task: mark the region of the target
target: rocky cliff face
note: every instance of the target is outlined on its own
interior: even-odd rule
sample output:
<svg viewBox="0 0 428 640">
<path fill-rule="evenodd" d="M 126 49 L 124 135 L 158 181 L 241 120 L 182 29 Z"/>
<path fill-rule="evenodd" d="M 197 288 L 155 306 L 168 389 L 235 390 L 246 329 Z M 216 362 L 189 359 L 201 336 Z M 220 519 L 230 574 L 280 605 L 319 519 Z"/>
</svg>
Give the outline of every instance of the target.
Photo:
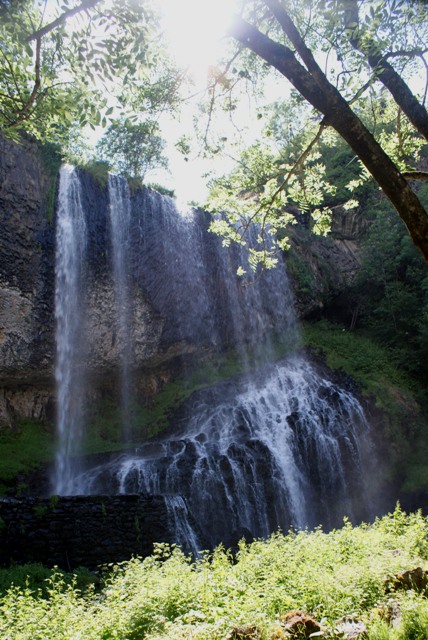
<svg viewBox="0 0 428 640">
<path fill-rule="evenodd" d="M 52 225 L 48 219 L 47 202 L 50 182 L 35 146 L 30 143 L 20 146 L 10 141 L 0 139 L 0 318 L 0 424 L 11 424 L 15 416 L 45 417 L 52 389 L 52 368 L 54 356 L 53 277 L 54 238 Z"/>
<path fill-rule="evenodd" d="M 19 418 L 52 419 L 54 411 L 55 323 L 54 299 L 55 295 L 55 213 L 53 209 L 52 192 L 55 188 L 55 178 L 50 178 L 35 144 L 27 141 L 22 146 L 0 137 L 0 218 L 2 231 L 0 235 L 0 426 L 12 426 Z M 107 193 L 87 175 L 82 175 L 87 187 L 84 191 L 86 200 L 85 205 L 90 214 L 87 348 L 84 361 L 90 365 L 91 374 L 99 379 L 114 376 L 114 369 L 118 362 L 118 350 L 114 337 L 113 288 L 107 265 L 110 256 L 106 254 L 106 223 Z M 158 354 L 163 321 L 155 312 L 140 290 L 135 290 L 133 299 L 134 311 L 135 360 L 138 367 L 151 362 Z"/>
<path fill-rule="evenodd" d="M 299 315 L 303 318 L 317 317 L 346 290 L 351 286 L 361 265 L 359 240 L 366 229 L 368 224 L 367 219 L 357 208 L 352 210 L 345 210 L 341 207 L 333 207 L 333 214 L 331 231 L 327 237 L 315 236 L 303 225 L 293 225 L 289 231 L 290 235 L 291 249 L 286 256 L 287 267 L 292 280 Z"/>
<path fill-rule="evenodd" d="M 55 354 L 55 214 L 52 197 L 56 178 L 49 177 L 36 144 L 29 142 L 22 145 L 0 138 L 0 214 L 2 230 L 0 236 L 0 426 L 12 426 L 17 419 L 28 417 L 48 419 L 53 417 L 55 401 L 54 380 Z M 184 283 L 175 277 L 189 258 L 186 252 L 193 251 L 199 239 L 188 236 L 184 229 L 179 241 L 166 252 L 157 241 L 160 236 L 171 233 L 168 216 L 159 216 L 156 194 L 144 190 L 131 193 L 133 222 L 131 261 L 135 266 L 132 275 L 132 318 L 134 384 L 145 394 L 155 393 L 173 374 L 175 358 L 193 354 L 204 354 L 213 339 L 213 317 L 221 318 L 228 294 L 220 284 L 212 301 L 204 300 L 204 283 L 201 279 L 199 260 L 215 287 L 223 266 L 213 242 L 209 246 L 207 255 L 192 256 L 195 270 Z M 107 212 L 109 204 L 107 187 L 99 185 L 89 173 L 79 172 L 82 189 L 82 205 L 86 212 L 88 227 L 85 364 L 89 365 L 91 384 L 95 390 L 106 386 L 111 390 L 118 373 L 120 356 L 116 333 L 117 329 L 114 308 L 115 294 L 111 271 L 112 252 Z M 359 265 L 357 244 L 358 220 L 337 211 L 335 233 L 328 239 L 312 240 L 302 227 L 293 231 L 293 257 L 289 261 L 289 269 L 294 279 L 300 315 L 309 315 L 324 305 L 327 298 L 348 284 Z M 230 339 L 230 319 L 224 316 L 216 342 Z M 201 214 L 199 225 L 191 232 L 197 235 L 205 233 L 207 222 Z M 176 318 L 183 315 L 183 303 L 187 320 L 186 326 L 177 324 Z M 194 292 L 189 302 L 189 286 Z M 160 283 L 160 272 L 166 274 Z M 181 295 L 180 286 L 187 295 Z"/>
</svg>

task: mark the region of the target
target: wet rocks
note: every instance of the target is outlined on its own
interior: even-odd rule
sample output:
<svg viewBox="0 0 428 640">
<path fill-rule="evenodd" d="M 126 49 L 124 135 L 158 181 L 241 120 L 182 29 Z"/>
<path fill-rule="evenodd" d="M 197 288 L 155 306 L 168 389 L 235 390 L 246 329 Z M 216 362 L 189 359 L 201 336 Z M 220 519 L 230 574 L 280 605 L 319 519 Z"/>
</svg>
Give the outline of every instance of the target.
<svg viewBox="0 0 428 640">
<path fill-rule="evenodd" d="M 346 639 L 347 640 L 357 640 L 362 638 L 367 635 L 367 628 L 364 622 L 355 618 L 351 617 L 345 617 L 336 623 L 334 631 L 335 635 Z"/>
<path fill-rule="evenodd" d="M 413 569 L 401 572 L 392 577 L 387 579 L 385 583 L 386 591 L 408 590 L 412 590 L 420 592 L 426 590 L 428 586 L 428 571 L 423 570 L 420 566 Z"/>
</svg>

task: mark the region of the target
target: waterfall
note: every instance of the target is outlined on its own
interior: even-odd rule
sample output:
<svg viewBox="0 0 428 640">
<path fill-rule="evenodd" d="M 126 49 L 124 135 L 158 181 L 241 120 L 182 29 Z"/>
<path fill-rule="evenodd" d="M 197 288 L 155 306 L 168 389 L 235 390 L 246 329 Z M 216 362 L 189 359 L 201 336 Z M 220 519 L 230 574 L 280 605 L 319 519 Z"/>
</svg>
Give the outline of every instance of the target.
<svg viewBox="0 0 428 640">
<path fill-rule="evenodd" d="M 267 352 L 272 339 L 286 337 L 289 342 L 298 342 L 298 333 L 290 290 L 285 269 L 261 270 L 253 274 L 248 266 L 248 248 L 236 246 L 224 249 L 221 239 L 208 231 L 210 217 L 197 209 L 184 214 L 178 210 L 173 200 L 152 191 L 147 191 L 141 205 L 138 234 L 137 262 L 134 266 L 136 278 L 147 292 L 152 303 L 165 320 L 164 339 L 169 342 L 178 341 L 202 344 L 219 349 L 229 347 L 238 351 L 243 364 L 252 359 L 249 354 L 254 351 Z M 237 269 L 242 265 L 247 268 L 246 278 L 236 277 Z M 250 238 L 254 244 L 257 238 Z"/>
<path fill-rule="evenodd" d="M 171 198 L 164 197 L 153 191 L 146 190 L 141 205 L 137 264 L 133 266 L 138 280 L 147 292 L 153 305 L 165 320 L 163 337 L 165 342 L 172 342 L 220 346 L 221 338 L 220 316 L 213 279 L 215 265 L 207 254 L 209 250 L 209 242 L 206 223 L 203 216 L 194 211 L 180 212 Z"/>
<path fill-rule="evenodd" d="M 215 244 L 217 272 L 225 292 L 224 300 L 227 311 L 227 324 L 231 333 L 231 340 L 239 355 L 243 368 L 248 370 L 253 365 L 258 365 L 263 361 L 271 361 L 274 357 L 273 342 L 278 339 L 295 349 L 301 341 L 295 315 L 293 300 L 284 265 L 280 268 L 269 270 L 259 267 L 253 272 L 249 262 L 249 249 L 261 249 L 257 228 L 249 227 L 246 236 L 247 246 L 236 245 L 226 250 L 218 239 Z M 268 235 L 263 241 L 268 249 L 272 249 L 272 242 Z M 245 277 L 237 277 L 238 266 L 245 270 Z M 281 264 L 281 255 L 277 257 Z"/>
<path fill-rule="evenodd" d="M 238 245 L 225 250 L 220 239 L 208 232 L 209 216 L 198 210 L 182 215 L 172 200 L 147 189 L 131 196 L 124 180 L 110 177 L 108 213 L 115 299 L 115 308 L 111 312 L 120 359 L 121 375 L 120 391 L 124 426 L 124 451 L 82 463 L 80 468 L 70 464 L 81 440 L 82 377 L 72 375 L 79 370 L 79 334 L 83 326 L 84 288 L 81 278 L 85 244 L 85 232 L 77 174 L 63 169 L 59 200 L 57 254 L 57 305 L 59 440 L 57 475 L 65 484 L 55 484 L 57 492 L 96 494 L 142 493 L 164 495 L 177 543 L 194 554 L 203 540 L 204 546 L 233 545 L 242 537 L 250 539 L 269 535 L 273 530 L 316 526 L 339 527 L 344 515 L 356 520 L 371 516 L 364 506 L 370 457 L 369 430 L 362 408 L 354 394 L 311 363 L 299 350 L 299 331 L 286 271 L 280 260 L 279 268 L 251 273 L 248 268 L 248 250 Z M 170 351 L 183 359 L 194 351 L 211 354 L 235 351 L 241 364 L 241 372 L 232 379 L 195 391 L 181 407 L 178 419 L 173 414 L 167 431 L 127 452 L 129 440 L 130 371 L 139 365 L 133 360 L 136 301 L 131 304 L 131 291 L 139 291 L 162 322 L 160 345 L 162 355 Z M 241 265 L 248 270 L 244 280 L 236 275 Z"/>
<path fill-rule="evenodd" d="M 130 287 L 129 268 L 131 208 L 129 189 L 126 179 L 109 175 L 108 182 L 110 231 L 112 250 L 113 281 L 114 285 L 116 324 L 115 341 L 119 344 L 120 364 L 120 397 L 123 443 L 130 442 L 132 434 L 130 408 L 130 390 L 131 386 L 130 369 L 132 362 L 132 312 L 130 296 Z"/>
<path fill-rule="evenodd" d="M 165 502 L 168 513 L 170 530 L 174 531 L 175 539 L 175 543 L 179 545 L 185 553 L 190 554 L 196 557 L 203 547 L 194 528 L 191 523 L 191 516 L 187 505 L 183 497 L 178 495 L 170 496 L 166 495 Z"/>
<path fill-rule="evenodd" d="M 81 200 L 81 185 L 75 170 L 69 166 L 62 166 L 60 174 L 57 216 L 55 272 L 56 358 L 55 374 L 57 390 L 57 449 L 54 473 L 52 484 L 54 493 L 62 495 L 72 493 L 73 481 L 78 469 L 78 456 L 82 445 L 84 406 L 85 378 L 82 356 L 84 352 L 84 298 L 83 273 L 85 265 L 86 243 L 86 225 Z"/>
<path fill-rule="evenodd" d="M 344 515 L 354 518 L 352 495 L 362 502 L 366 490 L 364 474 L 360 466 L 360 444 L 368 434 L 368 426 L 360 404 L 351 393 L 317 373 L 311 365 L 300 357 L 292 357 L 267 367 L 255 377 L 247 375 L 232 384 L 224 383 L 209 391 L 197 393 L 188 409 L 189 419 L 175 435 L 144 445 L 131 455 L 122 456 L 83 474 L 88 494 L 109 491 L 113 493 L 147 493 L 181 496 L 211 546 L 223 542 L 231 544 L 244 535 L 248 538 L 266 536 L 279 527 L 286 532 L 291 527 L 302 528 L 323 523 L 326 527 L 339 526 Z"/>
</svg>

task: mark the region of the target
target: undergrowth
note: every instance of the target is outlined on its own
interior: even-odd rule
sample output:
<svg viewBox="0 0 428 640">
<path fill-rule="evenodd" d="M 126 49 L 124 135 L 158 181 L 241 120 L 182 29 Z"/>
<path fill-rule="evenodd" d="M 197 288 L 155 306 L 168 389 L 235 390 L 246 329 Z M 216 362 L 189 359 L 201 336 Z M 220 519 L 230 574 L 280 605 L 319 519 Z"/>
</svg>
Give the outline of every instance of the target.
<svg viewBox="0 0 428 640">
<path fill-rule="evenodd" d="M 52 429 L 38 421 L 30 419 L 23 419 L 12 429 L 0 429 L 0 494 L 5 492 L 9 486 L 19 474 L 26 473 L 39 467 L 52 459 L 54 451 L 54 441 Z"/>
<path fill-rule="evenodd" d="M 427 593 L 412 591 L 391 591 L 388 580 L 399 572 L 419 566 L 426 569 L 428 558 L 428 520 L 419 513 L 407 515 L 397 506 L 395 513 L 354 528 L 347 520 L 342 528 L 325 534 L 322 530 L 293 532 L 286 535 L 276 533 L 267 540 L 260 540 L 249 544 L 241 543 L 236 557 L 221 547 L 195 561 L 183 555 L 179 548 L 158 544 L 153 555 L 143 560 L 136 558 L 115 567 L 103 577 L 101 589 L 90 588 L 81 592 L 76 583 L 55 572 L 45 582 L 44 589 L 30 584 L 10 587 L 0 600 L 0 637 L 21 640 L 42 640 L 70 638 L 134 640 L 146 638 L 152 640 L 214 640 L 249 637 L 269 640 L 288 637 L 280 625 L 280 616 L 295 608 L 313 616 L 322 624 L 325 638 L 337 638 L 336 625 L 346 615 L 365 622 L 369 640 L 417 640 L 428 637 Z M 237 635 L 236 629 L 252 629 L 253 636 Z"/>
<path fill-rule="evenodd" d="M 408 375 L 395 363 L 393 355 L 389 349 L 378 344 L 368 337 L 346 329 L 340 325 L 323 320 L 316 323 L 304 325 L 304 340 L 307 345 L 325 354 L 327 365 L 333 369 L 342 369 L 362 384 L 364 388 L 376 395 L 379 389 L 379 385 L 383 386 L 387 381 L 389 385 L 395 385 L 406 391 L 411 391 L 415 386 L 415 381 Z"/>
</svg>

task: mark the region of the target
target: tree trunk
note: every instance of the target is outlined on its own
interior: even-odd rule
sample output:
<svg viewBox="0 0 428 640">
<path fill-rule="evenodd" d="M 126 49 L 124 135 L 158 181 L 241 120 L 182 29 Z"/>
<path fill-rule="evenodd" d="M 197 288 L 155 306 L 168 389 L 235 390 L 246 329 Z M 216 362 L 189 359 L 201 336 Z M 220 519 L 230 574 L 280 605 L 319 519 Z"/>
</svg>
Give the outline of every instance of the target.
<svg viewBox="0 0 428 640">
<path fill-rule="evenodd" d="M 394 206 L 405 224 L 414 243 L 428 262 L 428 215 L 417 197 L 388 155 L 384 151 L 338 91 L 327 79 L 315 62 L 311 62 L 311 54 L 300 37 L 296 39 L 297 30 L 287 14 L 294 31 L 291 35 L 285 29 L 285 22 L 281 20 L 280 24 L 310 70 L 313 64 L 314 75 L 303 66 L 289 48 L 274 41 L 240 18 L 236 18 L 230 30 L 230 35 L 262 58 L 287 78 L 305 99 L 324 115 L 326 124 L 332 126 L 346 141 L 363 163 Z"/>
</svg>

